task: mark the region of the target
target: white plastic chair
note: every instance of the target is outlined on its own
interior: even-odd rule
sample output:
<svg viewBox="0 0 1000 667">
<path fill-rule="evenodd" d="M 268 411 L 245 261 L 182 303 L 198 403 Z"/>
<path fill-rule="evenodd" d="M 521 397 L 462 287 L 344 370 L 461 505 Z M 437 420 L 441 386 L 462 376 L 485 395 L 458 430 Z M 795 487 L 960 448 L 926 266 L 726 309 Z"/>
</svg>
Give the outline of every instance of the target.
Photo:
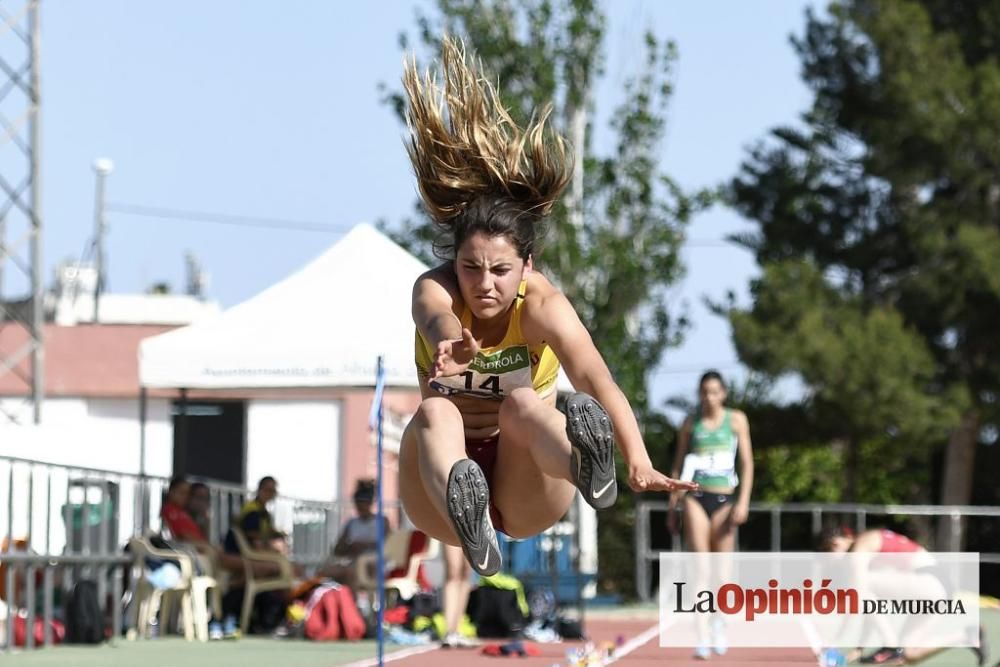
<svg viewBox="0 0 1000 667">
<path fill-rule="evenodd" d="M 438 556 L 440 549 L 440 543 L 429 536 L 425 536 L 425 544 L 423 550 L 410 554 L 409 551 L 413 530 L 396 530 L 386 536 L 383 550 L 387 571 L 405 566 L 406 573 L 399 577 L 390 578 L 385 581 L 386 592 L 395 590 L 401 600 L 410 600 L 420 589 L 418 577 L 420 565 L 425 561 L 432 560 Z M 356 562 L 355 580 L 358 589 L 373 591 L 377 588 L 377 582 L 369 572 L 374 570 L 377 557 L 376 553 L 367 553 L 359 556 Z"/>
<path fill-rule="evenodd" d="M 214 577 L 203 575 L 195 575 L 191 556 L 186 553 L 154 547 L 147 537 L 132 537 L 130 541 L 130 549 L 134 557 L 133 570 L 133 591 L 132 618 L 137 638 L 148 638 L 152 619 L 157 616 L 162 629 L 171 617 L 173 603 L 178 600 L 180 604 L 179 614 L 185 639 L 207 641 L 209 616 L 207 601 L 208 590 L 213 590 L 213 607 L 216 614 L 221 616 L 221 600 L 218 585 Z M 174 587 L 166 589 L 155 588 L 145 577 L 147 557 L 170 561 L 176 564 L 182 575 Z"/>
<path fill-rule="evenodd" d="M 244 596 L 240 624 L 240 630 L 245 635 L 248 630 L 253 608 L 254 599 L 260 593 L 279 590 L 289 590 L 295 587 L 296 581 L 292 564 L 284 555 L 274 552 L 253 549 L 250 545 L 242 531 L 234 527 L 231 529 L 243 560 L 245 577 L 244 590 Z M 268 563 L 278 565 L 279 571 L 278 575 L 267 578 L 262 578 L 254 574 L 254 563 Z"/>
</svg>

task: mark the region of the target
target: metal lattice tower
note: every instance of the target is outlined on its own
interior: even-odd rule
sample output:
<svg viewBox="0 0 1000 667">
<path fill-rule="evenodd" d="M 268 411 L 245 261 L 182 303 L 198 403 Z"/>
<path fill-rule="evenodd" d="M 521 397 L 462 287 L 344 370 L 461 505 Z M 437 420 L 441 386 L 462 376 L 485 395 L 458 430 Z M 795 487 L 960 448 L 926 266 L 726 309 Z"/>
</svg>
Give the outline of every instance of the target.
<svg viewBox="0 0 1000 667">
<path fill-rule="evenodd" d="M 0 421 L 27 422 L 29 414 L 35 423 L 40 422 L 43 397 L 43 331 L 44 323 L 41 255 L 42 225 L 40 212 L 39 115 L 39 0 L 0 0 L 0 378 L 6 382 L 12 377 L 20 390 L 15 393 L 28 396 L 22 404 L 17 401 L 0 403 Z"/>
</svg>

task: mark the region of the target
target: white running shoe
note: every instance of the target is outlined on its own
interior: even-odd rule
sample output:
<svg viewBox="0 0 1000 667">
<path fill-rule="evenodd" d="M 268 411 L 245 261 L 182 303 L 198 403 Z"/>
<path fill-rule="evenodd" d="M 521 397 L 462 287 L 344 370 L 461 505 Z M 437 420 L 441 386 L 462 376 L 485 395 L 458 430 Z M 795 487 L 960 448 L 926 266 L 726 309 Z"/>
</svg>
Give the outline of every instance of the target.
<svg viewBox="0 0 1000 667">
<path fill-rule="evenodd" d="M 450 633 L 443 639 L 441 644 L 443 648 L 476 648 L 482 644 L 478 640 L 461 635 L 457 633 Z"/>
<path fill-rule="evenodd" d="M 717 655 L 725 655 L 728 650 L 728 639 L 725 632 L 725 623 L 720 619 L 715 619 L 712 624 L 712 648 Z"/>
</svg>

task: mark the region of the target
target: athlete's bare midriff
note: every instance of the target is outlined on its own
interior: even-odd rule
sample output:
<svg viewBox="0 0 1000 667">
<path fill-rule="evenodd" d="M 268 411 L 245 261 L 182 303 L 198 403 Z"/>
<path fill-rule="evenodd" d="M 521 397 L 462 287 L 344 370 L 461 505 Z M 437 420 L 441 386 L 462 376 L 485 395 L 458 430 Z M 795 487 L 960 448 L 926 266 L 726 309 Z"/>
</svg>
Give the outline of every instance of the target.
<svg viewBox="0 0 1000 667">
<path fill-rule="evenodd" d="M 463 417 L 465 437 L 469 440 L 479 440 L 496 436 L 499 432 L 499 411 L 502 400 L 493 400 L 459 396 L 447 398 L 456 405 Z M 542 399 L 547 405 L 555 406 L 556 391 L 552 392 Z"/>
</svg>

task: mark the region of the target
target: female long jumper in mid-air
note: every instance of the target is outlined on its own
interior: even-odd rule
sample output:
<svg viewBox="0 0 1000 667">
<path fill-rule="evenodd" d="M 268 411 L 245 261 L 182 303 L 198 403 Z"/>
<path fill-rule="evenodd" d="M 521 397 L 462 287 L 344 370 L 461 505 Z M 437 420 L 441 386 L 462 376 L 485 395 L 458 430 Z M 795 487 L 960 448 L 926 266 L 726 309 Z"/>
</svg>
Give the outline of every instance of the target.
<svg viewBox="0 0 1000 667">
<path fill-rule="evenodd" d="M 565 515 L 578 488 L 588 504 L 600 510 L 612 506 L 617 496 L 614 449 L 617 438 L 633 491 L 668 491 L 697 488 L 697 484 L 674 481 L 653 468 L 632 410 L 567 298 L 532 266 L 542 225 L 569 179 L 566 143 L 547 128 L 548 108 L 522 129 L 503 108 L 498 92 L 460 45 L 445 38 L 441 62 L 441 82 L 407 62 L 404 75 L 410 141 L 408 147 L 424 207 L 442 233 L 435 248 L 444 263 L 420 276 L 413 287 L 412 313 L 415 324 L 415 357 L 423 400 L 402 437 L 400 468 L 401 499 L 407 515 L 418 528 L 447 544 L 461 545 L 473 569 L 485 576 L 499 571 L 502 561 L 494 529 L 518 538 L 538 534 Z M 577 391 L 567 401 L 563 412 L 556 409 L 556 383 L 560 362 Z"/>
</svg>

